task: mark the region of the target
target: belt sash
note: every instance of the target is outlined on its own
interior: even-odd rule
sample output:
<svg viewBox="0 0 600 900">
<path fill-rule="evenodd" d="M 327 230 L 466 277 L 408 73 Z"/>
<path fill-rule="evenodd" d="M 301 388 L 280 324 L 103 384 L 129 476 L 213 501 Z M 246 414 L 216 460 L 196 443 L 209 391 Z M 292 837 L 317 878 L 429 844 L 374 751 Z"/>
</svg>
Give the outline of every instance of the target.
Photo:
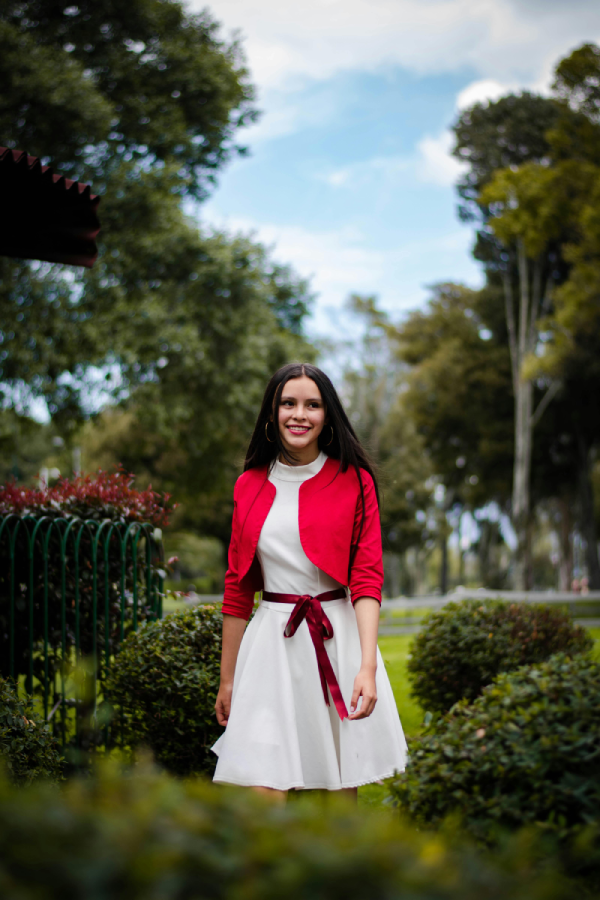
<svg viewBox="0 0 600 900">
<path fill-rule="evenodd" d="M 293 636 L 304 619 L 306 619 L 310 635 L 315 649 L 322 689 L 325 701 L 329 707 L 328 687 L 341 721 L 349 715 L 342 696 L 340 688 L 324 644 L 325 640 L 331 639 L 334 635 L 333 628 L 321 604 L 327 601 L 346 597 L 346 591 L 343 587 L 314 596 L 308 595 L 297 595 L 263 591 L 263 600 L 273 602 L 295 604 L 284 630 L 284 637 L 289 638 Z"/>
</svg>

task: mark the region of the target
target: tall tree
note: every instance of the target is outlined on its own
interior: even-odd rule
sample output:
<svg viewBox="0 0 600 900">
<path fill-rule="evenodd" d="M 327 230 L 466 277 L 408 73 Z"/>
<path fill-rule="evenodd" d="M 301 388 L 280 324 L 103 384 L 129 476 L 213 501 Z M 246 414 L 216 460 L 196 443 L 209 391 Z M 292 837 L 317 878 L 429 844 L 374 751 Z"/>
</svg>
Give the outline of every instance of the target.
<svg viewBox="0 0 600 900">
<path fill-rule="evenodd" d="M 491 212 L 489 227 L 500 242 L 508 261 L 502 274 L 514 401 L 514 468 L 512 502 L 512 517 L 518 540 L 515 577 L 516 584 L 522 588 L 530 586 L 528 573 L 531 502 L 531 468 L 534 428 L 560 388 L 560 381 L 553 379 L 547 386 L 543 397 L 534 410 L 534 384 L 528 365 L 540 342 L 543 319 L 551 310 L 553 288 L 560 276 L 557 269 L 564 258 L 562 249 L 572 229 L 572 219 L 570 199 L 574 180 L 579 183 L 587 179 L 581 167 L 566 162 L 556 168 L 529 161 L 519 167 L 498 170 L 480 194 L 481 201 Z"/>
<path fill-rule="evenodd" d="M 512 407 L 509 357 L 506 349 L 504 324 L 497 312 L 497 292 L 490 289 L 478 292 L 456 284 L 449 283 L 433 286 L 433 295 L 425 309 L 411 313 L 397 329 L 397 351 L 401 359 L 411 366 L 404 403 L 425 443 L 432 460 L 434 470 L 457 500 L 473 507 L 495 499 L 504 509 L 508 501 L 512 458 L 510 427 Z"/>
<path fill-rule="evenodd" d="M 24 148 L 30 153 L 50 160 L 59 170 L 93 179 L 99 189 L 107 173 L 124 163 L 139 162 L 146 168 L 169 160 L 177 164 L 180 191 L 204 196 L 215 173 L 235 149 L 236 130 L 256 116 L 252 90 L 238 44 L 221 40 L 218 25 L 207 11 L 191 15 L 178 0 L 131 0 L 126 5 L 115 0 L 78 0 L 77 5 L 65 6 L 52 0 L 7 0 L 2 4 L 0 40 L 0 121 L 6 145 Z M 45 104 L 47 96 L 54 101 L 49 109 Z"/>
<path fill-rule="evenodd" d="M 186 256 L 178 251 L 175 262 L 152 254 L 153 244 L 171 252 L 159 233 L 156 242 L 152 231 L 168 222 L 175 235 L 190 229 L 177 202 L 185 197 L 203 198 L 229 155 L 243 149 L 234 142 L 237 130 L 256 115 L 252 90 L 238 44 L 221 40 L 217 25 L 206 11 L 194 16 L 172 0 L 134 0 L 126 5 L 109 0 L 66 6 L 45 0 L 3 3 L 0 13 L 0 131 L 4 144 L 28 150 L 66 174 L 92 180 L 95 190 L 103 194 L 101 260 L 97 271 L 74 275 L 61 267 L 2 260 L 0 276 L 0 378 L 5 404 L 26 393 L 46 399 L 51 412 L 71 421 L 80 413 L 87 389 L 85 383 L 99 368 L 126 368 L 132 378 L 132 352 L 118 356 L 125 306 L 129 329 L 142 295 L 151 303 L 161 267 L 184 270 Z M 123 271 L 119 256 L 121 243 L 137 246 L 137 290 L 121 282 Z M 198 250 L 186 241 L 189 278 L 193 273 Z M 113 322 L 107 299 L 121 297 Z M 139 366 L 140 377 L 147 377 L 147 360 Z M 117 216 L 109 203 L 120 200 Z"/>
<path fill-rule="evenodd" d="M 401 555 L 409 548 L 422 545 L 428 537 L 426 512 L 431 506 L 432 485 L 428 482 L 433 472 L 424 443 L 406 410 L 403 401 L 408 369 L 396 353 L 396 330 L 373 296 L 352 295 L 347 303 L 350 311 L 361 318 L 364 324 L 364 332 L 353 356 L 354 362 L 345 372 L 342 390 L 351 421 L 361 439 L 369 449 L 378 466 L 382 498 L 381 516 L 384 550 Z M 402 578 L 406 590 L 411 586 Z"/>
<path fill-rule="evenodd" d="M 523 93 L 485 105 L 479 104 L 462 114 L 455 127 L 457 156 L 470 164 L 469 170 L 458 186 L 462 215 L 480 222 L 474 253 L 484 263 L 489 284 L 501 287 L 505 314 L 507 342 L 510 352 L 512 385 L 514 400 L 514 460 L 512 502 L 512 517 L 518 540 L 515 563 L 515 586 L 522 589 L 531 585 L 530 547 L 531 473 L 534 428 L 561 385 L 555 380 L 548 385 L 540 403 L 534 408 L 535 385 L 526 362 L 541 342 L 541 320 L 550 312 L 553 288 L 566 279 L 568 267 L 561 250 L 569 235 L 570 222 L 563 217 L 568 209 L 568 184 L 557 178 L 550 164 L 553 159 L 553 134 L 559 123 L 572 118 L 571 113 L 554 100 Z"/>
<path fill-rule="evenodd" d="M 218 26 L 207 11 L 193 15 L 178 0 L 98 0 L 66 5 L 47 0 L 7 0 L 0 11 L 0 125 L 2 142 L 42 157 L 58 171 L 90 180 L 102 197 L 100 257 L 92 272 L 79 273 L 57 266 L 0 259 L 0 387 L 4 404 L 26 409 L 34 401 L 45 400 L 54 425 L 67 441 L 61 465 L 68 467 L 68 449 L 76 440 L 84 442 L 84 464 L 121 462 L 157 486 L 179 495 L 179 522 L 226 537 L 231 488 L 264 384 L 272 369 L 293 357 L 312 357 L 301 330 L 311 299 L 307 284 L 288 267 L 274 262 L 262 246 L 251 240 L 200 230 L 196 221 L 184 213 L 208 195 L 220 169 L 234 153 L 244 152 L 238 137 L 241 127 L 255 118 L 254 94 L 238 43 L 221 38 Z"/>
<path fill-rule="evenodd" d="M 595 341 L 595 316 L 590 307 L 597 303 L 597 295 L 589 280 L 595 250 L 594 203 L 599 178 L 600 122 L 600 49 L 586 44 L 558 65 L 555 86 L 559 115 L 547 135 L 550 151 L 547 159 L 497 171 L 480 195 L 480 203 L 491 211 L 489 226 L 508 254 L 515 253 L 519 283 L 515 292 L 509 274 L 505 274 L 505 290 L 516 405 L 515 428 L 515 475 L 513 511 L 522 542 L 526 540 L 533 430 L 551 399 L 561 391 L 569 397 L 565 410 L 577 450 L 579 517 L 587 548 L 587 565 L 592 586 L 600 588 L 600 567 L 596 543 L 591 471 L 594 445 L 599 436 L 590 404 L 600 388 L 594 357 L 600 348 Z M 551 380 L 537 410 L 533 411 L 533 379 L 537 374 Z M 584 305 L 589 311 L 583 328 L 579 312 Z M 518 297 L 518 316 L 512 311 L 512 293 Z"/>
</svg>

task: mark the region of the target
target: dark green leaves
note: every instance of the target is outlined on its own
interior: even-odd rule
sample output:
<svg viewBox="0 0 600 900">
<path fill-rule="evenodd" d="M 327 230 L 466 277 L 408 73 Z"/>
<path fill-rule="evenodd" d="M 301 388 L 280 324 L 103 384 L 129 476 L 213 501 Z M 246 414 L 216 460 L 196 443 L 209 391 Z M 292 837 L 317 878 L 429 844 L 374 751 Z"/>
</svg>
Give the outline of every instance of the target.
<svg viewBox="0 0 600 900">
<path fill-rule="evenodd" d="M 465 700 L 429 727 L 424 737 L 411 741 L 411 763 L 405 774 L 390 784 L 393 797 L 420 821 L 438 822 L 451 813 L 460 816 L 470 833 L 489 842 L 499 827 L 511 829 L 540 822 L 562 839 L 579 833 L 585 825 L 597 821 L 600 796 L 600 665 L 584 656 L 570 657 L 559 653 L 546 662 L 500 675 L 471 706 Z"/>
<path fill-rule="evenodd" d="M 249 791 L 211 787 L 199 779 L 177 781 L 140 765 L 127 777 L 106 766 L 100 776 L 77 781 L 58 792 L 39 787 L 20 792 L 0 783 L 0 894 L 21 900 L 184 900 L 409 900 L 580 900 L 582 894 L 566 885 L 553 858 L 536 868 L 536 847 L 528 835 L 519 836 L 508 848 L 492 854 L 479 852 L 450 834 L 421 833 L 392 816 L 357 810 L 332 798 L 326 805 L 291 801 L 286 807 L 262 801 Z"/>
<path fill-rule="evenodd" d="M 85 156 L 90 174 L 96 182 L 123 160 L 142 159 L 147 163 L 173 161 L 182 172 L 181 189 L 187 185 L 197 197 L 205 194 L 213 172 L 221 166 L 235 148 L 233 140 L 237 127 L 254 118 L 253 95 L 238 45 L 222 40 L 210 13 L 188 14 L 181 3 L 162 0 L 131 0 L 125 5 L 114 0 L 84 0 L 71 6 L 32 1 L 3 4 L 2 18 L 11 28 L 11 40 L 17 54 L 22 45 L 14 75 L 7 74 L 8 91 L 3 91 L 3 107 L 12 118 L 3 138 L 32 153 L 52 157 L 54 163 L 70 171 L 88 136 Z M 61 85 L 65 108 L 57 101 L 46 109 L 42 100 Z M 88 122 L 92 121 L 96 106 L 102 113 L 102 128 L 90 129 Z M 35 48 L 28 63 L 25 42 Z M 85 114 L 84 96 L 89 98 L 90 110 Z M 83 120 L 72 119 L 79 109 Z M 36 95 L 40 105 L 36 116 Z"/>
<path fill-rule="evenodd" d="M 61 778 L 62 762 L 58 743 L 45 725 L 33 711 L 31 698 L 19 699 L 9 681 L 0 677 L 0 760 L 5 766 L 11 781 L 25 786 L 40 778 L 57 780 Z"/>
<path fill-rule="evenodd" d="M 217 723 L 214 709 L 219 682 L 222 615 L 214 606 L 201 606 L 189 611 L 173 614 L 158 622 L 144 625 L 124 642 L 113 666 L 107 684 L 107 697 L 116 710 L 118 719 L 123 728 L 123 738 L 131 747 L 150 746 L 159 763 L 176 774 L 185 775 L 202 772 L 212 773 L 217 758 L 209 749 L 223 731 Z"/>
<path fill-rule="evenodd" d="M 525 664 L 541 662 L 558 652 L 581 653 L 590 649 L 592 641 L 588 633 L 573 623 L 568 614 L 551 606 L 514 604 L 498 601 L 472 599 L 446 605 L 443 610 L 430 616 L 424 629 L 415 637 L 408 666 L 413 693 L 424 709 L 443 713 L 462 698 L 473 701 L 498 674 Z"/>
</svg>

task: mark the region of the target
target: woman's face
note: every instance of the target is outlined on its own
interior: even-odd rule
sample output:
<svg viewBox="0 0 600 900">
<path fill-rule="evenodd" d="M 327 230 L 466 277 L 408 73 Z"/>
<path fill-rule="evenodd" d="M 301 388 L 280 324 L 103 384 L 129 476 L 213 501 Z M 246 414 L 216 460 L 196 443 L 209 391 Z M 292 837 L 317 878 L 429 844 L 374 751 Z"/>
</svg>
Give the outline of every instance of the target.
<svg viewBox="0 0 600 900">
<path fill-rule="evenodd" d="M 326 422 L 326 410 L 319 389 L 314 381 L 305 375 L 298 378 L 290 379 L 284 386 L 278 411 L 278 421 L 280 437 L 287 451 L 304 461 L 311 461 L 318 456 L 317 440 Z"/>
</svg>

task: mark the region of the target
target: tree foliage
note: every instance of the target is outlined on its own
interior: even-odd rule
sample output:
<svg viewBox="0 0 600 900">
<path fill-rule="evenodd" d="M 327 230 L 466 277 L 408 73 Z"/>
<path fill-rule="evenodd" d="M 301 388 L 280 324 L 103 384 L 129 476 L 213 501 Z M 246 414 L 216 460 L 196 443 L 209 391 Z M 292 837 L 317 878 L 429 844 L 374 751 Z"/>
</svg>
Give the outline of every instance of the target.
<svg viewBox="0 0 600 900">
<path fill-rule="evenodd" d="M 512 410 L 509 361 L 505 343 L 505 328 L 500 318 L 494 315 L 495 297 L 492 291 L 477 292 L 456 284 L 441 284 L 433 288 L 433 295 L 425 310 L 411 313 L 397 330 L 398 354 L 411 368 L 404 404 L 431 455 L 434 471 L 462 502 L 476 506 L 493 499 L 505 504 L 512 456 L 510 438 Z"/>
<path fill-rule="evenodd" d="M 207 11 L 191 15 L 181 3 L 164 0 L 131 0 L 126 6 L 113 0 L 81 0 L 77 5 L 65 6 L 40 0 L 10 0 L 2 5 L 2 33 L 5 49 L 1 73 L 1 110 L 4 140 L 11 146 L 25 148 L 30 153 L 50 160 L 63 171 L 91 178 L 99 188 L 107 172 L 133 161 L 148 164 L 174 162 L 180 174 L 180 189 L 202 197 L 214 172 L 236 148 L 234 137 L 238 128 L 256 117 L 252 90 L 238 44 L 220 39 L 218 25 Z M 44 104 L 45 96 L 56 97 L 48 109 Z"/>
<path fill-rule="evenodd" d="M 306 282 L 252 239 L 199 229 L 197 201 L 206 197 L 221 166 L 240 148 L 238 138 L 241 127 L 256 118 L 253 93 L 238 42 L 224 40 L 209 12 L 194 14 L 172 0 L 138 0 L 126 5 L 107 0 L 64 7 L 33 1 L 4 3 L 0 17 L 0 43 L 7 55 L 0 62 L 0 116 L 4 141 L 50 161 L 58 171 L 90 180 L 101 196 L 100 257 L 93 270 L 80 274 L 59 266 L 0 259 L 0 388 L 4 404 L 28 412 L 35 401 L 43 401 L 67 447 L 55 456 L 62 470 L 70 468 L 68 455 L 74 443 L 88 442 L 91 453 L 84 453 L 84 468 L 92 470 L 99 455 L 106 469 L 117 462 L 184 500 L 179 514 L 183 525 L 208 527 L 225 538 L 230 510 L 228 496 L 264 384 L 274 368 L 293 358 L 312 356 L 301 329 L 312 299 Z M 81 422 L 108 406 L 117 406 L 81 432 Z"/>
</svg>

